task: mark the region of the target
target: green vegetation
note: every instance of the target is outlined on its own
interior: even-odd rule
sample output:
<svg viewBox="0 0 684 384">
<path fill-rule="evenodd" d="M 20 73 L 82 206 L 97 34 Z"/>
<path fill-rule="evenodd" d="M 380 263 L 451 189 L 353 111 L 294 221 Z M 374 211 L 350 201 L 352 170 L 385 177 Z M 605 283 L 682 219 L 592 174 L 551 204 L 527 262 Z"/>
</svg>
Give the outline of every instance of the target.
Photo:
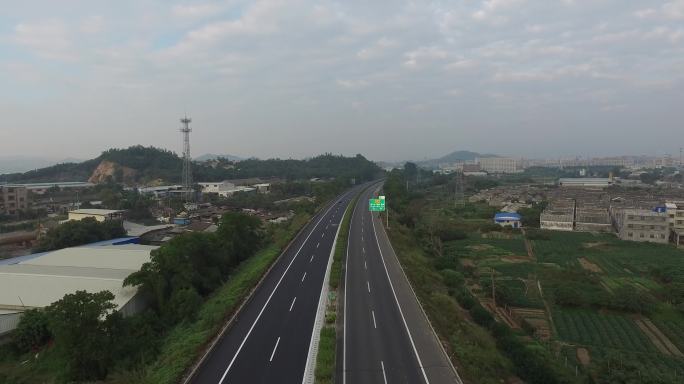
<svg viewBox="0 0 684 384">
<path fill-rule="evenodd" d="M 336 298 L 339 297 L 338 288 L 342 278 L 342 273 L 343 263 L 346 258 L 347 246 L 350 227 L 351 217 L 358 200 L 358 195 L 348 205 L 341 223 L 333 256 L 333 260 L 329 280 L 329 284 L 331 295 L 334 299 L 329 301 L 326 311 L 326 318 L 325 325 L 321 328 L 319 347 L 316 364 L 315 381 L 318 384 L 328 384 L 334 382 L 337 345 L 336 343 L 337 331 L 336 323 L 338 306 Z"/>
<path fill-rule="evenodd" d="M 42 252 L 76 246 L 101 241 L 122 237 L 127 234 L 120 221 L 112 221 L 98 222 L 93 218 L 86 218 L 79 221 L 69 221 L 54 228 L 48 231 L 46 235 L 41 240 L 35 251 Z"/>
<path fill-rule="evenodd" d="M 390 236 L 404 267 L 435 325 L 443 308 L 429 309 L 429 294 L 438 290 L 429 271 L 438 271 L 449 297 L 456 299 L 469 316 L 453 314 L 451 322 L 462 323 L 471 319 L 489 332 L 510 367 L 509 372 L 528 382 L 665 383 L 681 381 L 684 369 L 684 252 L 670 245 L 621 241 L 613 235 L 570 232 L 552 232 L 536 229 L 541 204 L 521 212 L 526 221 L 525 233 L 491 225 L 491 218 L 496 209 L 484 202 L 453 206 L 453 181 L 426 182 L 407 189 L 403 172 L 395 171 L 388 180 L 392 193 L 386 191 L 394 219 Z M 467 363 L 477 351 L 459 354 L 455 348 L 454 361 L 464 365 L 460 370 L 466 377 L 480 383 L 480 376 L 469 372 Z M 443 340 L 449 340 L 448 332 L 438 325 L 437 330 Z M 421 269 L 416 261 L 419 253 L 426 267 Z M 474 190 L 473 180 L 466 179 L 468 190 Z M 491 377 L 506 378 L 505 374 L 498 372 Z M 516 181 L 503 178 L 497 182 L 510 183 Z M 457 236 L 444 236 L 453 231 Z"/>
<path fill-rule="evenodd" d="M 29 311 L 22 319 L 10 345 L 0 347 L 0 378 L 3 383 L 53 383 L 103 379 L 111 383 L 175 383 L 206 344 L 232 314 L 298 230 L 308 219 L 308 215 L 298 215 L 287 225 L 270 225 L 265 230 L 257 219 L 240 214 L 228 214 L 222 219 L 217 232 L 213 235 L 195 234 L 179 236 L 153 253 L 152 260 L 125 282 L 138 285 L 151 301 L 151 308 L 146 312 L 125 318 L 112 311 L 111 293 L 106 292 L 93 294 L 82 292 L 66 296 L 43 311 Z"/>
<path fill-rule="evenodd" d="M 371 180 L 381 173 L 380 167 L 360 155 L 349 157 L 326 154 L 304 160 L 286 159 L 270 159 L 266 160 L 250 159 L 237 162 L 220 158 L 218 165 L 199 162 L 193 163 L 193 174 L 196 180 L 218 180 L 257 177 L 277 177 L 289 180 L 317 178 L 333 178 L 348 181 L 353 178 L 359 181 Z M 132 179 L 128 178 L 126 182 L 150 182 L 161 180 L 168 182 L 180 182 L 181 157 L 170 151 L 153 147 L 134 146 L 124 149 L 109 149 L 96 158 L 80 163 L 67 163 L 22 173 L 3 175 L 3 179 L 9 182 L 34 182 L 87 180 L 102 161 L 110 161 L 122 167 L 132 168 L 136 172 Z M 117 169 L 110 182 L 124 182 L 123 169 Z"/>
<path fill-rule="evenodd" d="M 279 226 L 271 235 L 272 242 L 252 257 L 243 262 L 232 274 L 230 279 L 223 285 L 202 305 L 193 321 L 180 323 L 172 329 L 162 343 L 159 354 L 154 362 L 143 373 L 130 372 L 116 379 L 111 380 L 112 383 L 122 384 L 135 381 L 147 384 L 166 384 L 176 383 L 184 372 L 195 360 L 201 350 L 235 312 L 240 304 L 280 254 L 297 232 L 310 219 L 306 214 L 295 217 L 289 226 Z"/>
</svg>

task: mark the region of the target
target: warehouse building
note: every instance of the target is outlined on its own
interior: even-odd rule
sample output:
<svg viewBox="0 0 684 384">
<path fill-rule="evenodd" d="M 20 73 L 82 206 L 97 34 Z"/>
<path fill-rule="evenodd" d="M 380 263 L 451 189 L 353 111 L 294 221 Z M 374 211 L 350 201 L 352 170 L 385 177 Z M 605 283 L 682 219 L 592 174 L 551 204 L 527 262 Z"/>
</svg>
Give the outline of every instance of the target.
<svg viewBox="0 0 684 384">
<path fill-rule="evenodd" d="M 613 179 L 609 178 L 559 178 L 559 186 L 569 188 L 567 187 L 578 188 L 606 188 L 613 185 Z"/>
<path fill-rule="evenodd" d="M 608 209 L 604 207 L 596 206 L 590 206 L 584 205 L 584 206 L 576 208 L 575 219 L 575 231 L 596 232 L 612 232 L 613 229 Z"/>
<path fill-rule="evenodd" d="M 542 229 L 568 231 L 573 231 L 574 229 L 575 201 L 570 199 L 560 199 L 551 202 L 541 214 L 540 217 L 540 226 Z"/>
<path fill-rule="evenodd" d="M 92 245 L 65 249 L 16 259 L 14 264 L 0 264 L 0 340 L 17 326 L 23 312 L 29 309 L 43 308 L 63 298 L 64 295 L 83 290 L 94 293 L 105 290 L 112 292 L 115 297 L 113 301 L 119 311 L 125 316 L 140 312 L 144 307 L 144 300 L 138 295 L 136 287 L 123 287 L 123 280 L 134 272 L 138 271 L 144 263 L 150 261 L 150 252 L 158 247 L 134 244 L 116 245 Z"/>
</svg>

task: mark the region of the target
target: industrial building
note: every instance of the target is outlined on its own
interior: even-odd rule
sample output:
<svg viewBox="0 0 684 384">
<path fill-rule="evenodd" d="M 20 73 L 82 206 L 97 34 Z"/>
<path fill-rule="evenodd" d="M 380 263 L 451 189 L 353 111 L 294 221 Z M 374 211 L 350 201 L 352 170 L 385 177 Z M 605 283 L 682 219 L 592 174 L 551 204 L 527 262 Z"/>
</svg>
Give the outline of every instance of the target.
<svg viewBox="0 0 684 384">
<path fill-rule="evenodd" d="M 156 198 L 162 198 L 169 197 L 175 195 L 181 196 L 185 191 L 182 185 L 168 185 L 166 186 L 143 187 L 138 189 L 138 192 L 142 194 L 152 195 Z"/>
<path fill-rule="evenodd" d="M 499 157 L 488 157 L 486 158 L 479 158 L 478 162 L 481 169 L 489 173 L 517 173 L 523 171 L 518 166 L 516 159 L 511 158 Z"/>
<path fill-rule="evenodd" d="M 68 248 L 52 252 L 21 257 L 4 261 L 0 266 L 0 339 L 16 327 L 23 312 L 29 309 L 43 308 L 63 298 L 63 296 L 81 290 L 94 293 L 105 290 L 112 292 L 115 297 L 113 301 L 119 311 L 125 316 L 140 312 L 144 307 L 144 300 L 137 295 L 137 287 L 123 287 L 123 280 L 134 272 L 139 270 L 143 264 L 150 260 L 150 252 L 158 247 L 134 244 L 116 245 L 104 245 L 92 244 L 87 246 Z"/>
<path fill-rule="evenodd" d="M 613 184 L 613 178 L 560 178 L 558 184 L 562 187 L 587 188 L 607 188 Z"/>
<path fill-rule="evenodd" d="M 575 231 L 594 232 L 612 232 L 613 228 L 609 213 L 608 208 L 595 205 L 586 205 L 586 204 L 580 207 L 576 207 L 575 214 Z"/>
<path fill-rule="evenodd" d="M 10 186 L 24 188 L 34 194 L 40 195 L 44 194 L 49 190 L 53 188 L 58 188 L 62 190 L 67 189 L 83 189 L 90 188 L 96 186 L 92 183 L 86 182 L 49 182 L 45 183 L 23 183 L 13 184 Z"/>
<path fill-rule="evenodd" d="M 123 215 L 125 211 L 121 210 L 93 209 L 79 209 L 68 212 L 68 221 L 78 221 L 82 220 L 86 218 L 93 218 L 97 221 L 100 222 L 116 220 L 123 220 Z"/>
<path fill-rule="evenodd" d="M 568 231 L 574 231 L 575 201 L 571 199 L 560 199 L 551 202 L 541 214 L 540 217 L 540 225 L 541 229 Z"/>
<path fill-rule="evenodd" d="M 26 210 L 28 206 L 28 200 L 26 187 L 15 185 L 0 185 L 0 215 L 16 215 L 19 211 Z"/>
<path fill-rule="evenodd" d="M 258 188 L 245 186 L 239 185 L 229 181 L 224 181 L 220 182 L 201 182 L 197 183 L 202 189 L 202 194 L 213 194 L 217 195 L 221 197 L 229 197 L 238 192 L 252 192 L 258 190 Z M 265 191 L 262 193 L 268 193 L 271 184 L 256 184 L 261 186 L 261 191 Z"/>
</svg>

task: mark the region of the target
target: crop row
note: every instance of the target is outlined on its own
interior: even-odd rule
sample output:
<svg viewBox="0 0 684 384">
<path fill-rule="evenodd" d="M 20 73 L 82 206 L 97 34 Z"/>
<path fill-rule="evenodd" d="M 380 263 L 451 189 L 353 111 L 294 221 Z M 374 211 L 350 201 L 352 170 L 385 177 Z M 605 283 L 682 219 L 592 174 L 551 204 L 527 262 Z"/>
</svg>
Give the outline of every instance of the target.
<svg viewBox="0 0 684 384">
<path fill-rule="evenodd" d="M 623 316 L 604 314 L 597 314 L 592 312 L 580 310 L 555 310 L 554 319 L 560 338 L 569 341 L 577 342 L 583 344 L 607 348 L 620 349 L 643 352 L 656 352 L 655 348 L 648 338 L 641 332 L 631 319 Z"/>
</svg>

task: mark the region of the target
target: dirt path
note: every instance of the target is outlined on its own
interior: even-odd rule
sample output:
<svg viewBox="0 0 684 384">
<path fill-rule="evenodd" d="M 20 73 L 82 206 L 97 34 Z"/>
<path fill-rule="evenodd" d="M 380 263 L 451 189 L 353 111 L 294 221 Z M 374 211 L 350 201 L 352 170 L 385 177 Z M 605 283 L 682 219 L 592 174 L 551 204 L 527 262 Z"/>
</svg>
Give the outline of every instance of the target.
<svg viewBox="0 0 684 384">
<path fill-rule="evenodd" d="M 674 355 L 680 357 L 684 357 L 679 349 L 647 318 L 638 317 L 634 319 L 635 323 L 657 348 L 661 353 L 668 355 Z"/>
<path fill-rule="evenodd" d="M 603 271 L 598 265 L 594 263 L 583 257 L 582 257 L 578 259 L 578 260 L 582 268 L 591 272 L 598 273 L 602 273 Z"/>
<path fill-rule="evenodd" d="M 666 335 L 661 332 L 659 328 L 648 318 L 643 318 L 642 321 L 648 328 L 660 341 L 673 355 L 680 357 L 684 357 L 684 355 L 669 339 Z"/>
</svg>

